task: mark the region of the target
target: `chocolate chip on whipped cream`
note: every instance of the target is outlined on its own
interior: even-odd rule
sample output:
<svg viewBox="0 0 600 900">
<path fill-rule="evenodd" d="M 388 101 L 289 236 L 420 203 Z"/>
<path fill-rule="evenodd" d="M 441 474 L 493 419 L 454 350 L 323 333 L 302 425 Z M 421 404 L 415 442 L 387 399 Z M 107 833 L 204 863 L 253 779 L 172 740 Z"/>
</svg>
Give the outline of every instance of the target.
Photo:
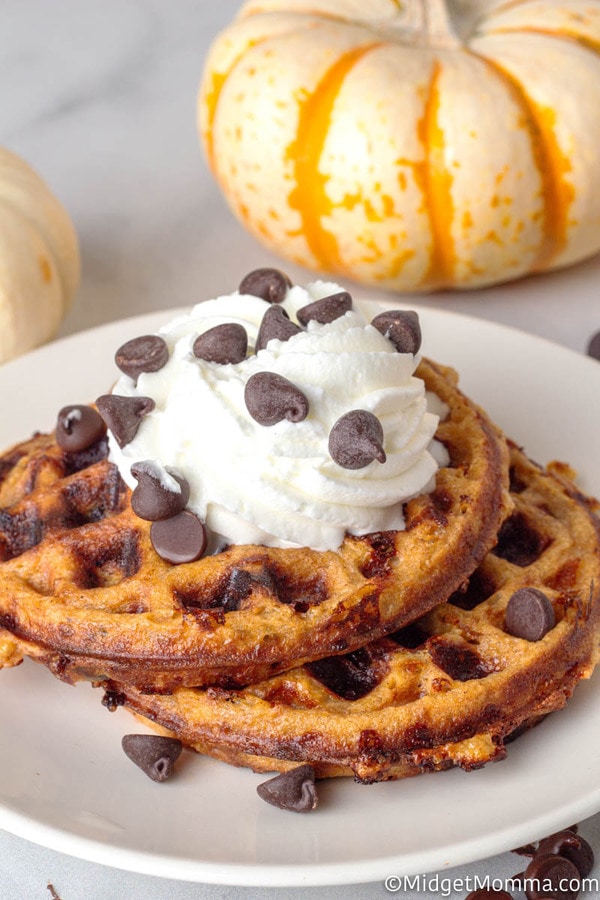
<svg viewBox="0 0 600 900">
<path fill-rule="evenodd" d="M 131 474 L 136 478 L 138 483 L 133 491 L 131 499 L 131 506 L 136 515 L 145 520 L 152 521 L 166 519 L 179 513 L 184 509 L 189 499 L 190 489 L 187 480 L 172 470 L 164 467 L 152 460 L 146 460 L 134 464 L 131 468 Z"/>
<path fill-rule="evenodd" d="M 278 547 L 307 546 L 317 550 L 336 550 L 347 536 L 404 528 L 404 502 L 432 486 L 436 471 L 447 461 L 447 451 L 434 438 L 440 415 L 416 372 L 419 360 L 415 354 L 398 352 L 393 340 L 380 332 L 337 283 L 320 281 L 294 286 L 279 270 L 256 270 L 232 293 L 197 303 L 191 310 L 167 323 L 158 333 L 171 350 L 166 364 L 157 372 L 143 371 L 136 382 L 123 373 L 113 388 L 115 411 L 109 425 L 109 456 L 132 491 L 137 482 L 130 468 L 141 460 L 152 460 L 185 476 L 191 490 L 185 511 L 194 514 L 206 530 L 212 546 L 255 544 Z M 221 364 L 228 357 L 219 339 L 216 352 L 197 356 L 194 348 L 213 338 L 201 338 L 213 329 L 217 337 L 233 331 L 245 330 L 249 353 L 235 365 Z M 359 430 L 359 447 L 349 449 L 348 442 L 356 443 L 356 423 L 335 424 L 356 410 L 371 423 Z M 141 404 L 128 408 L 130 431 L 115 419 L 125 399 Z M 148 416 L 147 402 L 156 404 Z"/>
<path fill-rule="evenodd" d="M 299 422 L 305 419 L 308 413 L 309 406 L 308 401 L 303 392 L 287 379 L 273 372 L 258 372 L 251 376 L 246 385 L 244 395 L 246 406 L 253 419 L 262 425 L 271 426 L 285 419 L 291 422 Z"/>
<path fill-rule="evenodd" d="M 297 812 L 307 812 L 316 808 L 318 804 L 318 798 L 315 786 L 315 771 L 311 765 L 307 764 L 291 769 L 257 786 L 257 794 L 265 801 L 281 809 L 285 809 Z"/>
<path fill-rule="evenodd" d="M 311 321 L 315 321 L 321 324 L 329 324 L 339 318 L 352 309 L 353 304 L 351 295 L 345 291 L 340 291 L 303 306 L 297 312 L 298 321 L 305 326 Z"/>
<path fill-rule="evenodd" d="M 269 303 L 281 303 L 285 298 L 288 290 L 292 285 L 288 276 L 276 268 L 259 268 L 247 274 L 242 280 L 239 286 L 239 294 L 248 294 L 259 297 Z"/>
<path fill-rule="evenodd" d="M 113 394 L 100 396 L 96 402 L 99 412 L 118 445 L 122 448 L 128 445 L 135 438 L 142 420 L 146 415 L 154 409 L 155 403 L 152 398 L 143 396 L 121 396 Z"/>
<path fill-rule="evenodd" d="M 398 352 L 416 354 L 420 350 L 422 338 L 419 317 L 415 311 L 405 310 L 388 310 L 375 316 L 371 324 L 387 338 L 392 342 Z"/>
<path fill-rule="evenodd" d="M 352 410 L 339 418 L 331 430 L 329 437 L 329 451 L 332 458 L 339 465 L 347 469 L 359 469 L 365 467 L 375 460 L 385 464 L 386 454 L 383 448 L 384 433 L 380 421 L 370 412 L 363 410 Z"/>
<path fill-rule="evenodd" d="M 125 753 L 148 777 L 157 782 L 163 782 L 171 776 L 175 763 L 181 754 L 183 745 L 178 739 L 165 736 L 148 734 L 129 734 L 122 737 L 122 747 Z"/>
<path fill-rule="evenodd" d="M 157 335 L 144 335 L 130 340 L 121 346 L 115 354 L 115 361 L 119 369 L 135 381 L 142 372 L 157 372 L 167 363 L 169 356 L 168 347 L 164 339 Z"/>
<path fill-rule="evenodd" d="M 262 319 L 258 332 L 255 348 L 255 353 L 266 347 L 269 342 L 274 339 L 286 341 L 291 337 L 303 331 L 298 325 L 291 321 L 286 311 L 280 306 L 271 306 L 266 311 Z"/>
<path fill-rule="evenodd" d="M 103 437 L 106 432 L 106 425 L 99 413 L 92 407 L 84 405 L 70 405 L 62 408 L 58 415 L 55 434 L 57 443 L 61 448 L 70 452 L 75 452 L 87 449 Z"/>
<path fill-rule="evenodd" d="M 222 365 L 229 364 L 236 364 L 245 359 L 248 345 L 248 340 L 246 331 L 242 325 L 235 323 L 223 323 L 207 330 L 197 337 L 193 345 L 193 352 L 196 357 L 204 360 Z"/>
<path fill-rule="evenodd" d="M 188 510 L 183 511 L 171 517 L 153 522 L 150 529 L 150 537 L 152 545 L 159 556 L 166 561 L 175 565 L 192 562 L 203 556 L 207 547 L 208 539 L 206 527 L 197 516 Z"/>
</svg>

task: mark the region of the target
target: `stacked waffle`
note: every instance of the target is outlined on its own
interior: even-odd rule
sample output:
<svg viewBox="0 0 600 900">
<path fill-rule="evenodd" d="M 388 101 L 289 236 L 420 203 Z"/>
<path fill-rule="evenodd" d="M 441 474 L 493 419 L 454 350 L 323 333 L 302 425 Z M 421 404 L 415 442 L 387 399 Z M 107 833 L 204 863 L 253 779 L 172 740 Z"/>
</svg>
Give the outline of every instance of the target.
<svg viewBox="0 0 600 900">
<path fill-rule="evenodd" d="M 202 753 L 259 771 L 310 771 L 319 777 L 349 775 L 366 783 L 459 766 L 468 770 L 505 756 L 507 740 L 566 703 L 577 683 L 590 675 L 598 659 L 600 627 L 600 540 L 593 502 L 577 491 L 567 466 L 538 467 L 504 437 L 487 415 L 460 391 L 454 372 L 421 358 L 417 374 L 444 409 L 434 438 L 447 451 L 432 487 L 403 503 L 404 528 L 346 536 L 337 551 L 238 543 L 210 549 L 204 538 L 188 560 L 176 560 L 153 531 L 159 516 L 147 517 L 110 456 L 106 427 L 93 407 L 75 407 L 61 413 L 55 433 L 35 436 L 0 457 L 0 665 L 17 665 L 26 655 L 42 663 L 65 682 L 87 679 L 104 687 L 106 706 L 125 705 L 163 733 Z M 104 397 L 105 417 L 116 433 L 128 425 Z"/>
</svg>

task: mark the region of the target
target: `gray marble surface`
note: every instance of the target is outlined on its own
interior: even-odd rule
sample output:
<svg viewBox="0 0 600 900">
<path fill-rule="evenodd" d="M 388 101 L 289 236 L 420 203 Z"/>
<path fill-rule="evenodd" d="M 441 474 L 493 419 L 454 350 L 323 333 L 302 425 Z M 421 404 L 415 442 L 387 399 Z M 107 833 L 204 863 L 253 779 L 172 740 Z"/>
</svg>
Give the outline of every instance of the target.
<svg viewBox="0 0 600 900">
<path fill-rule="evenodd" d="M 0 897 L 4 900 L 56 900 L 48 888 L 49 883 L 62 900 L 181 900 L 279 900 L 283 897 L 289 900 L 374 900 L 385 897 L 398 897 L 404 900 L 458 900 L 489 879 L 490 886 L 511 888 L 511 882 L 527 865 L 527 858 L 515 852 L 506 853 L 474 865 L 419 876 L 415 890 L 400 888 L 394 883 L 389 891 L 382 883 L 334 886 L 319 888 L 247 888 L 191 884 L 154 877 L 143 876 L 81 861 L 0 833 Z M 581 823 L 580 834 L 596 848 L 600 848 L 600 816 Z M 590 889 L 580 895 L 581 900 L 593 900 L 600 895 L 600 864 L 588 876 Z M 524 894 L 514 891 L 514 896 L 522 900 Z"/>
<path fill-rule="evenodd" d="M 208 43 L 239 6 L 237 0 L 3 0 L 0 4 L 0 143 L 20 154 L 40 172 L 70 211 L 80 237 L 83 262 L 82 286 L 62 329 L 63 335 L 143 312 L 191 304 L 236 286 L 242 274 L 259 264 L 278 263 L 233 219 L 209 174 L 199 146 L 195 118 L 196 93 Z M 382 883 L 331 888 L 264 889 L 190 884 L 137 874 L 73 858 L 0 831 L 0 900 L 49 900 L 51 883 L 62 900 L 106 900 L 117 896 L 135 900 L 204 898 L 289 897 L 367 898 L 386 894 Z M 590 335 L 600 328 L 598 296 L 600 261 L 598 257 L 570 270 L 472 294 L 434 295 L 419 302 L 512 325 L 583 351 Z M 508 879 L 522 867 L 522 859 L 510 853 L 451 871 L 454 883 L 476 874 Z M 600 816 L 584 822 L 583 833 L 600 850 Z M 416 899 L 442 896 L 440 889 L 400 891 L 397 895 Z M 287 265 L 290 275 L 302 281 L 306 273 Z M 467 891 L 452 888 L 449 896 L 463 897 Z"/>
</svg>

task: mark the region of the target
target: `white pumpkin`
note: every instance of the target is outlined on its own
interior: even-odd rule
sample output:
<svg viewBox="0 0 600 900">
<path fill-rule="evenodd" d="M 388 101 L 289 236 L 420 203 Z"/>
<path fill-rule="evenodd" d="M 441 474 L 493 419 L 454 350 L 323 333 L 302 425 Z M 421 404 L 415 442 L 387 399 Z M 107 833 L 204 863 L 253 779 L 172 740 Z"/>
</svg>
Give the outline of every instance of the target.
<svg viewBox="0 0 600 900">
<path fill-rule="evenodd" d="M 17 154 L 0 147 L 0 362 L 4 362 L 44 342 L 54 336 L 75 294 L 80 278 L 80 257 L 77 236 L 69 215 L 42 179 Z"/>
<path fill-rule="evenodd" d="M 230 26 L 215 41 L 208 56 L 199 99 L 199 125 L 205 149 L 215 175 L 234 212 L 259 239 L 282 256 L 312 269 L 399 291 L 422 291 L 440 288 L 475 288 L 576 262 L 600 250 L 600 0 L 473 0 L 469 2 L 434 0 L 248 0 Z"/>
</svg>

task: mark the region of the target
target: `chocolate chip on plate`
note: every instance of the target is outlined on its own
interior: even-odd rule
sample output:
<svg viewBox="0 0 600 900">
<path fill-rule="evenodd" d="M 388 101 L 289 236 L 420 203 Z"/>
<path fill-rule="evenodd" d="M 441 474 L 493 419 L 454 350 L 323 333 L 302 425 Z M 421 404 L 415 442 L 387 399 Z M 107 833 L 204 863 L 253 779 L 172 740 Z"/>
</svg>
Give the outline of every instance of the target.
<svg viewBox="0 0 600 900">
<path fill-rule="evenodd" d="M 173 772 L 173 768 L 182 751 L 182 743 L 177 739 L 164 736 L 147 734 L 129 734 L 122 737 L 122 747 L 127 756 L 153 780 L 159 782 L 167 780 Z"/>
<path fill-rule="evenodd" d="M 57 443 L 62 449 L 72 452 L 84 450 L 96 443 L 106 432 L 106 425 L 100 414 L 92 407 L 85 405 L 70 405 L 62 408 L 58 414 L 55 434 Z"/>
<path fill-rule="evenodd" d="M 534 642 L 540 640 L 555 626 L 555 615 L 551 602 L 543 592 L 535 588 L 524 587 L 518 590 L 512 595 L 508 602 L 505 613 L 505 628 L 508 634 Z"/>
<path fill-rule="evenodd" d="M 246 356 L 248 343 L 247 333 L 244 327 L 237 323 L 223 323 L 207 330 L 196 338 L 193 345 L 193 353 L 197 358 L 223 365 L 228 364 L 236 364 L 244 360 Z"/>
<path fill-rule="evenodd" d="M 587 354 L 591 357 L 595 359 L 600 361 L 600 330 L 591 337 L 588 343 L 587 348 Z"/>
<path fill-rule="evenodd" d="M 523 883 L 526 895 L 531 900 L 541 900 L 547 896 L 560 900 L 575 900 L 579 892 L 580 886 L 580 875 L 576 866 L 569 860 L 559 855 L 549 854 L 542 855 L 538 853 L 528 865 L 523 875 Z"/>
<path fill-rule="evenodd" d="M 124 447 L 131 442 L 136 435 L 143 418 L 154 409 L 155 403 L 153 399 L 148 397 L 126 397 L 112 394 L 99 397 L 96 402 L 99 411 L 106 424 L 120 447 Z"/>
<path fill-rule="evenodd" d="M 247 409 L 253 419 L 262 425 L 271 426 L 285 419 L 293 422 L 299 422 L 305 419 L 308 413 L 309 407 L 308 401 L 304 393 L 289 380 L 273 372 L 258 372 L 251 376 L 246 383 L 244 397 Z"/>
<path fill-rule="evenodd" d="M 115 355 L 115 361 L 120 370 L 136 381 L 141 372 L 157 372 L 167 363 L 169 356 L 168 347 L 164 339 L 157 335 L 145 335 L 130 340 L 123 344 L 117 351 Z"/>
<path fill-rule="evenodd" d="M 147 460 L 138 462 L 131 466 L 131 473 L 136 479 L 138 483 L 132 492 L 131 501 L 131 506 L 136 515 L 147 521 L 156 521 L 168 518 L 177 514 L 184 509 L 189 499 L 190 487 L 186 479 L 168 468 L 164 468 L 153 460 Z"/>
<path fill-rule="evenodd" d="M 371 323 L 377 330 L 390 340 L 398 352 L 415 354 L 420 350 L 422 338 L 419 317 L 415 311 L 403 310 L 389 310 L 376 315 Z"/>
<path fill-rule="evenodd" d="M 152 545 L 157 554 L 167 562 L 177 565 L 192 562 L 200 558 L 205 552 L 207 545 L 207 532 L 204 525 L 197 516 L 188 510 L 184 510 L 176 515 L 169 518 L 153 522 L 150 529 L 150 537 Z"/>
<path fill-rule="evenodd" d="M 364 468 L 376 459 L 381 463 L 386 462 L 386 456 L 383 446 L 384 433 L 381 424 L 375 415 L 365 410 L 352 410 L 339 418 L 332 428 L 329 437 L 329 452 L 333 460 L 343 468 L 352 469 Z"/>
<path fill-rule="evenodd" d="M 256 342 L 255 351 L 257 352 L 267 346 L 269 341 L 275 339 L 282 341 L 286 341 L 295 334 L 301 332 L 301 328 L 290 320 L 286 311 L 281 306 L 271 306 L 266 311 L 261 322 L 258 333 Z"/>
<path fill-rule="evenodd" d="M 587 876 L 593 868 L 594 860 L 594 853 L 589 843 L 581 836 L 570 830 L 564 830 L 546 838 L 540 842 L 537 853 L 541 855 L 550 854 L 562 856 L 574 864 L 582 877 Z"/>
<path fill-rule="evenodd" d="M 310 303 L 304 306 L 298 310 L 297 315 L 298 320 L 302 325 L 306 326 L 309 321 L 315 321 L 321 324 L 328 324 L 334 321 L 352 309 L 352 297 L 347 291 L 341 291 Z"/>
<path fill-rule="evenodd" d="M 239 293 L 256 296 L 270 303 L 280 303 L 285 299 L 288 289 L 292 286 L 292 282 L 286 274 L 275 268 L 259 268 L 249 273 L 244 277 L 239 286 Z"/>
<path fill-rule="evenodd" d="M 305 764 L 287 771 L 257 786 L 257 794 L 265 801 L 281 809 L 285 809 L 297 812 L 307 812 L 317 808 L 318 800 L 315 784 L 315 771 L 311 765 Z"/>
</svg>

